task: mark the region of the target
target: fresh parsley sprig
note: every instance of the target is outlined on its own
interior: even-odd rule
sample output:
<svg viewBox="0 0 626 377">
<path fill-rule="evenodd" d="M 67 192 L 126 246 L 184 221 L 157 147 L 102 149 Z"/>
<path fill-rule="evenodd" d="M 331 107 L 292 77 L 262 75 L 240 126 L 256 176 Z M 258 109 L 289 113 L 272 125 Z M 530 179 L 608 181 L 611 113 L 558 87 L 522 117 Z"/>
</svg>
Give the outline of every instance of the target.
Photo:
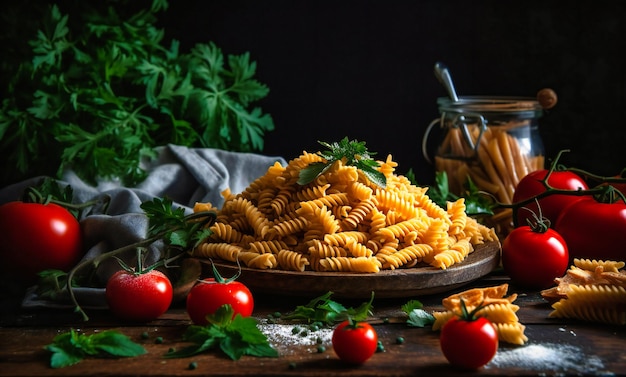
<svg viewBox="0 0 626 377">
<path fill-rule="evenodd" d="M 52 343 L 44 348 L 52 353 L 50 364 L 51 368 L 62 368 L 77 364 L 87 357 L 94 357 L 98 358 L 109 357 L 133 357 L 145 354 L 147 351 L 140 345 L 134 342 L 125 335 L 117 331 L 111 330 L 107 330 L 89 335 L 72 330 L 58 335 L 54 338 Z"/>
<path fill-rule="evenodd" d="M 407 325 L 413 327 L 424 327 L 427 325 L 432 325 L 435 319 L 434 316 L 423 309 L 423 305 L 420 301 L 416 300 L 411 300 L 401 306 L 401 310 L 408 315 Z"/>
<path fill-rule="evenodd" d="M 188 357 L 216 349 L 220 350 L 233 360 L 237 360 L 246 355 L 258 357 L 278 357 L 278 352 L 270 344 L 267 338 L 257 327 L 258 321 L 252 317 L 244 317 L 238 314 L 233 317 L 234 311 L 231 305 L 225 304 L 218 309 L 215 313 L 207 316 L 209 323 L 203 326 L 195 325 L 189 326 L 183 335 L 183 340 L 194 343 L 192 345 L 177 351 L 171 351 L 164 355 L 165 358 L 177 358 Z"/>
<path fill-rule="evenodd" d="M 327 324 L 331 324 L 351 318 L 356 321 L 362 321 L 372 314 L 372 305 L 374 297 L 374 292 L 372 292 L 370 300 L 362 304 L 355 308 L 347 308 L 339 302 L 329 299 L 334 292 L 328 292 L 311 300 L 307 304 L 298 306 L 291 312 L 282 317 L 284 320 L 303 320 L 310 323 L 315 322 L 321 322 Z"/>
<path fill-rule="evenodd" d="M 175 208 L 171 199 L 166 198 L 155 198 L 151 201 L 143 202 L 140 206 L 144 211 L 149 220 L 148 237 L 158 237 L 162 238 L 167 246 L 172 247 L 177 247 L 184 250 L 194 248 L 209 237 L 213 233 L 206 225 L 215 220 L 216 216 L 216 212 L 203 212 L 187 215 L 182 207 Z"/>
<path fill-rule="evenodd" d="M 478 189 L 474 182 L 468 177 L 464 191 L 459 196 L 450 191 L 448 177 L 446 171 L 440 171 L 435 173 L 435 184 L 429 187 L 427 193 L 430 199 L 442 208 L 447 208 L 447 201 L 455 201 L 462 197 L 465 201 L 467 215 L 476 217 L 483 216 L 490 216 L 494 214 L 494 209 L 498 205 L 486 193 Z M 419 185 L 416 181 L 414 172 L 410 169 L 405 176 L 415 185 Z"/>
<path fill-rule="evenodd" d="M 337 161 L 341 161 L 346 165 L 354 166 L 361 170 L 366 177 L 373 183 L 382 188 L 386 187 L 386 178 L 384 174 L 377 169 L 381 165 L 371 157 L 376 154 L 367 150 L 365 143 L 354 140 L 350 141 L 347 137 L 338 142 L 330 143 L 319 141 L 318 142 L 329 150 L 317 152 L 326 162 L 315 162 L 310 164 L 299 172 L 298 184 L 305 185 L 313 181 L 318 177 L 323 174 Z"/>
</svg>

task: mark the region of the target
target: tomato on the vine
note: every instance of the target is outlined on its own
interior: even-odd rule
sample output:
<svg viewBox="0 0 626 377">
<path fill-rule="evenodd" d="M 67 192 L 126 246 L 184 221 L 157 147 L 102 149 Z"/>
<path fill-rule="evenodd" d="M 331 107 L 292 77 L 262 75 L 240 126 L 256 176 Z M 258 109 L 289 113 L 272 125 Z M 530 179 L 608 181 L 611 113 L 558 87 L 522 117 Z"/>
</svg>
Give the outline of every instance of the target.
<svg viewBox="0 0 626 377">
<path fill-rule="evenodd" d="M 239 314 L 244 317 L 248 317 L 252 314 L 254 306 L 254 300 L 251 292 L 243 283 L 233 280 L 224 281 L 220 278 L 205 278 L 192 287 L 188 295 L 186 301 L 186 310 L 192 322 L 198 325 L 204 325 L 208 324 L 207 315 L 214 314 L 222 305 L 229 304 L 233 309 L 233 316 Z"/>
<path fill-rule="evenodd" d="M 112 313 L 117 317 L 126 320 L 141 322 L 147 322 L 156 319 L 168 310 L 173 298 L 173 288 L 168 276 L 157 270 L 151 270 L 147 272 L 137 273 L 123 269 L 118 271 L 110 277 L 106 285 L 105 294 L 107 302 Z"/>
<path fill-rule="evenodd" d="M 486 317 L 479 317 L 475 318 L 471 313 L 468 317 L 466 313 L 464 316 L 456 316 L 451 318 L 443 325 L 440 335 L 440 346 L 443 353 L 446 358 L 452 365 L 467 369 L 477 369 L 485 365 L 494 358 L 497 352 L 499 343 L 497 331 L 492 323 Z"/>
<path fill-rule="evenodd" d="M 554 225 L 561 211 L 569 205 L 582 199 L 582 196 L 559 194 L 553 194 L 542 198 L 538 199 L 540 210 L 534 201 L 523 206 L 531 211 L 522 208 L 517 210 L 517 225 L 522 226 L 527 225 L 527 219 L 532 219 L 534 214 L 541 212 L 542 216 L 546 218 Z M 521 179 L 516 188 L 513 197 L 513 203 L 515 203 L 531 198 L 543 193 L 547 190 L 542 181 L 546 178 L 548 170 L 542 169 L 530 173 Z M 579 189 L 587 190 L 589 187 L 583 178 L 573 172 L 567 171 L 553 171 L 550 175 L 547 182 L 550 186 L 556 189 L 577 191 Z"/>
<path fill-rule="evenodd" d="M 586 200 L 579 201 L 566 208 L 558 218 L 553 228 L 565 239 L 569 248 L 570 258 L 580 258 L 621 261 L 626 260 L 626 249 L 624 242 L 624 238 L 626 234 L 626 204 L 622 201 L 611 203 L 602 203 L 589 196 Z"/>
<path fill-rule="evenodd" d="M 361 364 L 365 362 L 376 352 L 378 345 L 378 336 L 375 330 L 369 323 L 350 320 L 345 320 L 335 327 L 331 339 L 334 351 L 341 360 L 353 364 Z"/>
<path fill-rule="evenodd" d="M 541 227 L 537 225 L 531 226 L 525 225 L 515 229 L 508 234 L 502 244 L 502 265 L 506 274 L 516 283 L 525 287 L 536 289 L 544 289 L 554 284 L 554 279 L 563 276 L 569 265 L 569 258 L 568 245 L 562 236 L 556 231 L 546 226 Z"/>
<path fill-rule="evenodd" d="M 32 281 L 36 279 L 36 274 L 42 270 L 53 269 L 68 271 L 79 261 L 83 253 L 82 235 L 79 222 L 69 211 L 62 207 L 53 203 L 45 204 L 15 201 L 0 205 L 0 236 L 2 243 L 0 250 L 0 256 L 3 260 L 2 268 L 5 273 L 24 281 Z"/>
</svg>

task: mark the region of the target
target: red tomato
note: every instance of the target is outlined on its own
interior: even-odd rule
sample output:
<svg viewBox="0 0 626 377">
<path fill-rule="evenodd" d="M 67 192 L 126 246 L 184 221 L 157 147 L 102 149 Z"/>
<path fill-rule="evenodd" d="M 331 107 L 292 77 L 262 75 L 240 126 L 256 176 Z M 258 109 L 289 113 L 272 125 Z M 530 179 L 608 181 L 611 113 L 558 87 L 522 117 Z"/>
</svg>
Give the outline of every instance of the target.
<svg viewBox="0 0 626 377">
<path fill-rule="evenodd" d="M 571 258 L 582 258 L 621 261 L 626 260 L 626 246 L 624 242 L 626 234 L 626 204 L 622 201 L 611 203 L 601 203 L 590 197 L 588 199 L 579 201 L 566 208 L 557 220 L 554 228 L 564 238 L 568 245 Z"/>
<path fill-rule="evenodd" d="M 0 238 L 2 242 L 0 249 L 0 255 L 4 272 L 23 281 L 32 281 L 36 279 L 36 274 L 42 270 L 53 269 L 68 271 L 77 263 L 83 254 L 81 229 L 79 223 L 75 217 L 64 208 L 55 204 L 24 203 L 16 201 L 7 203 L 0 207 Z"/>
<path fill-rule="evenodd" d="M 365 322 L 359 322 L 346 320 L 340 323 L 334 330 L 332 336 L 332 343 L 334 351 L 341 360 L 353 364 L 361 364 L 368 360 L 376 351 L 378 344 L 378 337 L 376 332 L 370 324 Z"/>
<path fill-rule="evenodd" d="M 515 229 L 507 235 L 502 244 L 502 266 L 513 282 L 526 287 L 536 289 L 544 289 L 554 284 L 554 279 L 563 276 L 569 265 L 569 255 L 567 243 L 559 233 L 549 228 L 544 232 L 534 230 L 529 226 L 523 226 Z"/>
<path fill-rule="evenodd" d="M 208 322 L 206 316 L 216 312 L 218 308 L 226 304 L 230 304 L 234 311 L 233 316 L 239 314 L 244 317 L 248 317 L 252 314 L 254 306 L 254 300 L 251 292 L 244 284 L 237 281 L 233 281 L 221 283 L 212 278 L 206 278 L 195 285 L 190 291 L 187 297 L 186 304 L 186 309 L 193 323 L 200 325 L 206 325 Z"/>
<path fill-rule="evenodd" d="M 156 319 L 168 310 L 173 298 L 173 287 L 168 277 L 161 272 L 156 270 L 152 270 L 146 273 L 138 274 L 124 270 L 120 270 L 111 276 L 107 283 L 105 293 L 107 302 L 112 313 L 119 318 L 132 321 L 143 322 L 147 322 Z"/>
<path fill-rule="evenodd" d="M 453 317 L 445 323 L 441 330 L 440 339 L 440 346 L 443 353 L 446 358 L 452 365 L 467 369 L 476 369 L 482 367 L 492 360 L 496 353 L 499 345 L 497 331 L 491 322 L 483 316 L 472 320 L 466 319 L 459 317 Z"/>
<path fill-rule="evenodd" d="M 521 179 L 516 188 L 513 198 L 513 204 L 533 197 L 546 191 L 546 189 L 542 182 L 548 172 L 545 168 L 530 173 Z M 550 195 L 538 200 L 541 208 L 541 212 L 542 216 L 548 219 L 553 226 L 560 213 L 565 207 L 574 202 L 581 200 L 583 196 L 567 195 L 559 195 Z M 569 190 L 588 189 L 588 185 L 581 177 L 574 173 L 569 171 L 555 171 L 551 173 L 547 183 L 555 189 Z M 523 206 L 531 210 L 521 209 L 517 209 L 517 225 L 522 226 L 527 225 L 526 219 L 534 220 L 532 213 L 539 215 L 537 204 L 533 201 Z"/>
</svg>

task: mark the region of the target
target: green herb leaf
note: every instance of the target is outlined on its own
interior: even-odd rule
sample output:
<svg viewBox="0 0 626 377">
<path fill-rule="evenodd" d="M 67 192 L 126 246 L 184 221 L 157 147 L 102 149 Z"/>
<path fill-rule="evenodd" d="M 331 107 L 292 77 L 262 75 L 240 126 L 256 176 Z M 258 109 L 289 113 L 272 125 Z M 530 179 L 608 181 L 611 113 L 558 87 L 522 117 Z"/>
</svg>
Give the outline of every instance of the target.
<svg viewBox="0 0 626 377">
<path fill-rule="evenodd" d="M 66 293 L 67 279 L 68 275 L 65 271 L 50 269 L 49 270 L 45 270 L 38 273 L 38 282 L 36 288 L 36 293 L 40 298 L 53 300 L 53 301 L 62 296 Z"/>
<path fill-rule="evenodd" d="M 365 142 L 359 142 L 355 140 L 349 141 L 347 137 L 338 142 L 329 143 L 318 141 L 321 145 L 325 146 L 329 150 L 317 152 L 327 161 L 313 163 L 301 170 L 299 175 L 298 184 L 305 185 L 311 182 L 321 175 L 337 161 L 342 161 L 344 164 L 354 166 L 361 170 L 368 179 L 373 183 L 384 188 L 386 185 L 386 178 L 383 173 L 378 170 L 379 163 L 371 158 L 375 153 L 369 152 L 365 146 Z"/>
<path fill-rule="evenodd" d="M 151 201 L 142 202 L 141 206 L 149 220 L 149 225 L 148 234 L 150 237 L 160 235 L 167 246 L 177 246 L 185 250 L 196 246 L 212 234 L 211 230 L 206 226 L 215 219 L 216 213 L 186 215 L 185 210 L 181 207 L 174 208 L 172 200 L 168 198 L 160 198 L 156 197 Z M 191 217 L 198 217 L 203 216 L 205 217 L 195 221 Z"/>
<path fill-rule="evenodd" d="M 355 308 L 347 308 L 338 302 L 331 300 L 332 292 L 328 292 L 323 295 L 314 298 L 305 305 L 297 306 L 294 311 L 286 314 L 283 318 L 287 320 L 304 320 L 308 322 L 322 322 L 328 324 L 342 321 L 351 318 L 356 321 L 360 321 L 365 320 L 368 316 L 372 314 L 372 305 L 374 297 L 373 291 L 370 300 Z"/>
<path fill-rule="evenodd" d="M 121 333 L 113 331 L 105 331 L 91 335 L 91 341 L 94 348 L 98 351 L 98 355 L 102 353 L 119 357 L 132 357 L 146 353 L 146 350 L 140 345 L 132 341 L 125 335 Z"/>
<path fill-rule="evenodd" d="M 246 355 L 258 357 L 278 357 L 278 352 L 269 343 L 266 336 L 259 329 L 257 320 L 252 317 L 244 317 L 238 314 L 233 317 L 234 310 L 227 304 L 221 307 L 212 315 L 208 316 L 209 324 L 202 326 L 193 325 L 187 328 L 183 336 L 183 340 L 195 343 L 178 351 L 169 352 L 163 356 L 167 358 L 173 358 L 188 357 L 217 348 L 233 360 L 237 360 Z"/>
<path fill-rule="evenodd" d="M 414 327 L 423 327 L 427 325 L 431 325 L 434 321 L 434 316 L 423 309 L 423 305 L 420 301 L 416 300 L 411 300 L 401 306 L 401 310 L 408 315 L 407 324 Z"/>
<path fill-rule="evenodd" d="M 126 336 L 114 330 L 106 330 L 102 332 L 90 335 L 84 334 L 80 334 L 72 328 L 70 331 L 56 336 L 51 344 L 48 345 L 44 348 L 52 353 L 50 366 L 53 368 L 60 368 L 70 366 L 78 363 L 87 357 L 135 357 L 146 353 L 146 350 L 140 345 L 132 341 Z"/>
<path fill-rule="evenodd" d="M 423 305 L 420 301 L 416 300 L 411 300 L 401 306 L 402 311 L 408 314 L 412 311 L 416 309 L 422 309 Z"/>
<path fill-rule="evenodd" d="M 430 199 L 442 208 L 446 208 L 448 201 L 452 202 L 461 198 L 465 198 L 466 211 L 467 215 L 472 217 L 489 216 L 494 214 L 494 209 L 496 205 L 490 198 L 481 191 L 469 177 L 466 183 L 464 192 L 460 195 L 456 195 L 449 190 L 449 184 L 447 174 L 444 170 L 435 173 L 435 184 L 429 187 L 427 193 Z M 406 175 L 413 185 L 418 185 L 413 172 L 410 170 Z"/>
<path fill-rule="evenodd" d="M 407 324 L 414 327 L 424 327 L 428 325 L 432 325 L 434 323 L 435 319 L 433 315 L 429 313 L 422 309 L 414 309 L 408 313 L 408 317 Z"/>
</svg>

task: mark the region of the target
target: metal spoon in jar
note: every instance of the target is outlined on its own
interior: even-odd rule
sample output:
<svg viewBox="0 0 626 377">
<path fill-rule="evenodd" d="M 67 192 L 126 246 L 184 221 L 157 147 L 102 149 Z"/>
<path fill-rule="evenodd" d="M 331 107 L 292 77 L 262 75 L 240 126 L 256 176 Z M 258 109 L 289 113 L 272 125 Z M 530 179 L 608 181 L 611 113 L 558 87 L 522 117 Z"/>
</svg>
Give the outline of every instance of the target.
<svg viewBox="0 0 626 377">
<path fill-rule="evenodd" d="M 477 125 L 479 129 L 479 133 L 477 136 L 475 142 L 469 131 L 466 117 L 461 112 L 454 121 L 455 126 L 459 128 L 465 141 L 472 150 L 477 151 L 478 146 L 483 133 L 488 128 L 483 117 L 479 115 Z M 448 69 L 445 65 L 440 62 L 436 62 L 434 69 L 435 75 L 437 78 L 443 85 L 447 91 L 450 98 L 453 102 L 459 102 L 459 98 L 456 93 L 452 79 Z"/>
<path fill-rule="evenodd" d="M 450 98 L 456 103 L 459 99 L 456 93 L 452 79 L 448 69 L 443 63 L 437 62 L 434 67 L 434 71 L 437 78 L 443 85 L 447 91 Z"/>
</svg>

